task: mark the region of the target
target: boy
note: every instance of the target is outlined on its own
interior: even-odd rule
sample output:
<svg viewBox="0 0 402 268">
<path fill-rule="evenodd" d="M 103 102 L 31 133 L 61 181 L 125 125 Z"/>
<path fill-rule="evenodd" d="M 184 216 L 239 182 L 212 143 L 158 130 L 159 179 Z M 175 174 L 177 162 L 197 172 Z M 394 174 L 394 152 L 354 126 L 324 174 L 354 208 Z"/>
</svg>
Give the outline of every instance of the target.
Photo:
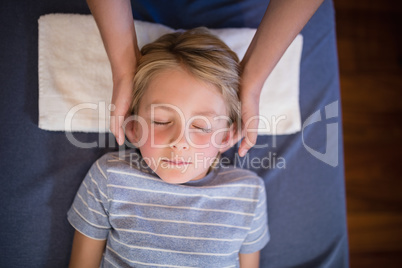
<svg viewBox="0 0 402 268">
<path fill-rule="evenodd" d="M 133 150 L 124 158 L 120 158 L 118 153 L 107 154 L 94 163 L 83 182 L 68 214 L 68 219 L 76 230 L 74 238 L 70 267 L 126 267 L 240 267 L 258 267 L 259 252 L 269 240 L 267 221 L 264 182 L 252 172 L 222 165 L 218 163 L 219 154 L 230 146 L 240 114 L 238 95 L 239 71 L 237 56 L 220 40 L 200 28 L 185 32 L 165 35 L 142 49 L 134 81 L 132 109 L 134 121 L 132 140 L 139 150 Z"/>
</svg>

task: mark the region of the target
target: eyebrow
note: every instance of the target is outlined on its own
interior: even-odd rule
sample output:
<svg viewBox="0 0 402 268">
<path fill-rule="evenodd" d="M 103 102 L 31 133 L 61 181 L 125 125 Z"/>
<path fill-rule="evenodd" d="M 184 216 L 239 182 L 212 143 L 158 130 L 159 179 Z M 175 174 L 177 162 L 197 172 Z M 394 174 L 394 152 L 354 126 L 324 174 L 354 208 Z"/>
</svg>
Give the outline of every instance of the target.
<svg viewBox="0 0 402 268">
<path fill-rule="evenodd" d="M 154 108 L 156 109 L 160 109 L 164 110 L 168 112 L 177 112 L 177 111 L 167 106 L 165 106 L 165 103 L 151 103 L 145 108 L 147 112 L 148 111 L 150 110 L 152 105 L 161 105 L 157 107 Z M 207 111 L 202 111 L 196 112 L 191 116 L 200 116 L 211 117 L 215 117 L 220 116 L 213 110 L 205 110 Z"/>
</svg>

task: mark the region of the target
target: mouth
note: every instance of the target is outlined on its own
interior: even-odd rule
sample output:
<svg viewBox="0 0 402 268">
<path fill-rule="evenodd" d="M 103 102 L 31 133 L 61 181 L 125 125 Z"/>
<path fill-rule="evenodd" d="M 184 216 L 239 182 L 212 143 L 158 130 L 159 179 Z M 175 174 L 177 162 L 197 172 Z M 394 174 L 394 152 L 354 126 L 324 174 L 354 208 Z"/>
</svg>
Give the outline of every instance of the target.
<svg viewBox="0 0 402 268">
<path fill-rule="evenodd" d="M 191 162 L 182 160 L 174 159 L 162 159 L 162 163 L 163 162 L 169 165 L 173 166 L 177 166 L 179 167 L 189 165 L 191 164 Z"/>
</svg>

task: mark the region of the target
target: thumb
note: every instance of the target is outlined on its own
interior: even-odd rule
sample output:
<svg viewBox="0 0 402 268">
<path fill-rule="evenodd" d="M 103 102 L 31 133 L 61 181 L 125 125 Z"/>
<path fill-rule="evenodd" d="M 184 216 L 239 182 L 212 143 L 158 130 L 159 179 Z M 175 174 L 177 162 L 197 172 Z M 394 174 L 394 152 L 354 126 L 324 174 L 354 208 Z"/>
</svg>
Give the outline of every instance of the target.
<svg viewBox="0 0 402 268">
<path fill-rule="evenodd" d="M 124 144 L 125 136 L 124 131 L 122 127 L 125 117 L 124 115 L 120 115 L 118 114 L 114 111 L 111 112 L 110 121 L 110 130 L 113 134 L 115 137 L 118 144 L 120 145 Z"/>
<path fill-rule="evenodd" d="M 249 149 L 255 145 L 257 140 L 258 134 L 258 128 L 259 122 L 258 115 L 248 118 L 248 119 L 244 125 L 243 130 L 243 135 L 244 137 L 240 144 L 238 152 L 241 157 L 245 156 Z"/>
</svg>

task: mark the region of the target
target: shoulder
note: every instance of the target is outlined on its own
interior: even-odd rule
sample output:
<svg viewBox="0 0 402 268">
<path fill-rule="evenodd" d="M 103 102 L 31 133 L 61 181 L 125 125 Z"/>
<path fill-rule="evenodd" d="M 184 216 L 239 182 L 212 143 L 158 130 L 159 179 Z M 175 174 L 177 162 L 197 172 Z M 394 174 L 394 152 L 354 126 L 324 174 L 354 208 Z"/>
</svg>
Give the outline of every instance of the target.
<svg viewBox="0 0 402 268">
<path fill-rule="evenodd" d="M 221 166 L 216 169 L 217 174 L 212 186 L 219 187 L 222 191 L 227 192 L 231 195 L 244 197 L 252 199 L 256 201 L 265 199 L 265 184 L 263 180 L 256 173 L 249 170 L 238 168 L 231 166 Z"/>
<path fill-rule="evenodd" d="M 217 172 L 217 176 L 218 176 L 220 181 L 223 182 L 228 183 L 232 183 L 234 182 L 260 186 L 262 187 L 264 186 L 264 182 L 261 177 L 258 176 L 255 172 L 245 169 L 238 168 L 233 166 L 222 166 L 218 168 Z"/>
</svg>

